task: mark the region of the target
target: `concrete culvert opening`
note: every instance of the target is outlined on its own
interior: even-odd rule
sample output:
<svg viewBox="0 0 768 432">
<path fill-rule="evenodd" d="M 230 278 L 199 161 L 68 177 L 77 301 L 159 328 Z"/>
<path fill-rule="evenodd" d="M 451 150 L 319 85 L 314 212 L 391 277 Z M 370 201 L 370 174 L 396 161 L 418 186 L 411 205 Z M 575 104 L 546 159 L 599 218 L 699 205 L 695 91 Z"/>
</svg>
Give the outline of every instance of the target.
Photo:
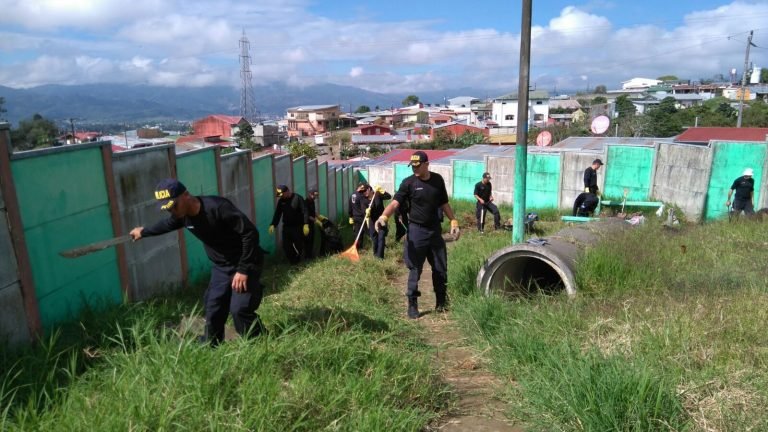
<svg viewBox="0 0 768 432">
<path fill-rule="evenodd" d="M 551 264 L 535 256 L 519 255 L 508 259 L 500 265 L 493 279 L 490 283 L 494 291 L 500 294 L 516 296 L 518 295 L 527 296 L 538 294 L 546 294 L 550 295 L 559 293 L 565 290 L 565 284 L 560 274 Z"/>
</svg>

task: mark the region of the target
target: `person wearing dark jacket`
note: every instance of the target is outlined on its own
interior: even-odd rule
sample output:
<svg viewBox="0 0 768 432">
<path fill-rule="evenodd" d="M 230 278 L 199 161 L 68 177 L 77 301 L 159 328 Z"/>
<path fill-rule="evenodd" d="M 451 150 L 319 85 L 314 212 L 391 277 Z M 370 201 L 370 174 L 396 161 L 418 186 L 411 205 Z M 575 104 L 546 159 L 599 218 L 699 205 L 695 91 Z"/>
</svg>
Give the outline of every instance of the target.
<svg viewBox="0 0 768 432">
<path fill-rule="evenodd" d="M 746 168 L 741 176 L 736 179 L 729 190 L 726 205 L 728 207 L 732 206 L 732 211 L 736 213 L 736 215 L 740 215 L 742 211 L 748 216 L 754 215 L 754 187 L 753 168 Z M 731 198 L 735 191 L 735 195 L 733 200 L 731 203 Z"/>
<path fill-rule="evenodd" d="M 583 178 L 584 184 L 584 192 L 586 192 L 600 196 L 599 189 L 597 183 L 597 172 L 604 163 L 599 158 L 594 160 L 591 166 L 585 169 Z"/>
<path fill-rule="evenodd" d="M 305 201 L 305 209 L 308 216 L 309 228 L 309 234 L 304 239 L 304 258 L 309 259 L 315 258 L 314 257 L 315 224 L 322 226 L 322 224 L 318 218 L 315 202 L 319 195 L 318 191 L 315 189 L 311 189 Z"/>
<path fill-rule="evenodd" d="M 136 227 L 129 232 L 134 241 L 163 234 L 185 228 L 203 243 L 207 256 L 213 265 L 209 285 L 204 296 L 205 318 L 205 334 L 201 340 L 215 347 L 223 340 L 227 315 L 231 313 L 236 331 L 243 337 L 258 336 L 264 330 L 256 312 L 262 300 L 263 287 L 259 281 L 263 263 L 263 251 L 259 244 L 259 233 L 248 217 L 226 198 L 215 196 L 192 196 L 182 183 L 174 179 L 165 179 L 157 185 L 155 195 L 162 209 L 169 212 L 170 216 L 148 227 Z"/>
<path fill-rule="evenodd" d="M 386 227 L 388 218 L 395 214 L 402 203 L 409 203 L 409 219 L 408 232 L 404 248 L 404 258 L 409 271 L 406 293 L 408 300 L 407 316 L 412 319 L 419 319 L 418 300 L 420 295 L 418 284 L 425 260 L 432 266 L 432 282 L 436 300 L 435 311 L 440 312 L 446 311 L 448 303 L 447 288 L 447 256 L 446 243 L 442 236 L 442 230 L 437 209 L 443 209 L 444 215 L 450 219 L 450 232 L 457 241 L 460 234 L 459 224 L 450 205 L 444 179 L 437 173 L 429 171 L 428 155 L 422 151 L 416 151 L 411 156 L 409 165 L 414 173 L 402 181 L 396 194 L 375 223 L 375 229 L 380 230 Z"/>
<path fill-rule="evenodd" d="M 494 229 L 498 230 L 501 226 L 500 219 L 500 213 L 497 207 L 493 202 L 492 185 L 490 181 L 491 177 L 490 173 L 485 172 L 482 177 L 481 181 L 476 184 L 474 190 L 474 196 L 476 200 L 476 216 L 478 231 L 482 233 L 484 231 L 485 217 L 484 213 L 489 212 L 494 216 Z"/>
<path fill-rule="evenodd" d="M 368 207 L 370 203 L 370 195 L 369 186 L 367 183 L 361 182 L 354 193 L 350 196 L 348 208 L 349 218 L 349 224 L 353 226 L 353 236 L 357 237 L 364 223 L 368 211 L 369 211 Z M 365 235 L 361 234 L 356 244 L 357 249 L 359 250 L 363 247 Z"/>
<path fill-rule="evenodd" d="M 380 186 L 376 186 L 372 199 L 370 210 L 370 221 L 376 221 L 383 214 L 385 206 L 384 201 L 392 199 L 392 196 Z M 373 223 L 369 223 L 369 233 L 372 241 L 374 257 L 375 256 L 382 259 L 384 258 L 386 237 L 388 233 L 388 228 L 385 226 L 377 231 Z"/>
<path fill-rule="evenodd" d="M 588 192 L 584 192 L 578 195 L 573 205 L 573 216 L 590 217 L 593 213 L 597 206 L 599 202 L 598 197 L 594 194 Z"/>
<path fill-rule="evenodd" d="M 304 245 L 304 237 L 308 236 L 310 232 L 308 215 L 305 206 L 305 202 L 301 195 L 294 193 L 285 185 L 279 185 L 276 190 L 277 203 L 272 222 L 269 228 L 269 233 L 273 234 L 276 226 L 280 223 L 281 219 L 283 223 L 282 236 L 282 246 L 287 259 L 292 264 L 296 264 L 301 261 Z"/>
</svg>

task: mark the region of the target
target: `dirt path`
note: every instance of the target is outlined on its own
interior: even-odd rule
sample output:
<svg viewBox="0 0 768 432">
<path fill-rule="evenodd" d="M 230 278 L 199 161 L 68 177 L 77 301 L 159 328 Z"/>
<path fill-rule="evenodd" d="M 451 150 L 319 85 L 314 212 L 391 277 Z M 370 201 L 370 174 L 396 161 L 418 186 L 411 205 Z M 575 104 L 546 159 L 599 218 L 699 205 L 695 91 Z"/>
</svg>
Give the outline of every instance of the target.
<svg viewBox="0 0 768 432">
<path fill-rule="evenodd" d="M 522 428 L 512 425 L 503 413 L 507 406 L 495 396 L 501 385 L 500 381 L 488 371 L 481 353 L 477 353 L 464 338 L 451 317 L 451 313 L 434 313 L 435 298 L 431 283 L 431 269 L 426 262 L 419 286 L 422 294 L 419 300 L 421 316 L 416 322 L 428 331 L 428 342 L 436 349 L 435 358 L 440 372 L 446 381 L 453 387 L 458 399 L 453 411 L 431 426 L 428 430 L 448 432 L 523 432 Z M 401 296 L 404 291 L 407 280 L 407 272 L 393 284 Z M 406 303 L 404 299 L 401 314 L 405 320 Z"/>
</svg>

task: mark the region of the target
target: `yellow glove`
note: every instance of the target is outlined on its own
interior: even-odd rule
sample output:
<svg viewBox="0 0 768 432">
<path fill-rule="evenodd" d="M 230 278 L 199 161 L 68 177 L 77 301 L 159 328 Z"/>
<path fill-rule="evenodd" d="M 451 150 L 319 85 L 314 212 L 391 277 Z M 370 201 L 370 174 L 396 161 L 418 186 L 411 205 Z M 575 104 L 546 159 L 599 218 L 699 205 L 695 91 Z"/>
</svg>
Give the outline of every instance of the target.
<svg viewBox="0 0 768 432">
<path fill-rule="evenodd" d="M 273 235 L 275 230 L 275 226 L 274 225 L 270 225 L 268 229 L 268 233 L 271 235 Z"/>
<path fill-rule="evenodd" d="M 310 231 L 310 227 L 309 224 L 304 224 L 303 227 L 303 234 L 305 237 L 309 235 Z"/>
<path fill-rule="evenodd" d="M 348 221 L 350 225 L 354 225 L 354 220 L 351 216 Z"/>
<path fill-rule="evenodd" d="M 589 193 L 590 191 L 588 187 L 585 187 L 584 190 L 585 193 Z"/>
<path fill-rule="evenodd" d="M 382 195 L 386 192 L 385 191 L 381 185 L 377 185 L 375 188 L 375 192 L 381 195 Z"/>
<path fill-rule="evenodd" d="M 460 236 L 460 231 L 459 224 L 458 220 L 454 219 L 450 221 L 450 234 L 453 235 L 456 240 L 458 240 Z"/>
<path fill-rule="evenodd" d="M 377 220 L 375 223 L 374 228 L 377 233 L 381 228 L 385 228 L 387 226 L 388 218 L 387 216 L 383 215 L 381 215 Z"/>
<path fill-rule="evenodd" d="M 315 220 L 315 224 L 322 228 L 323 223 L 327 218 L 321 215 L 318 215 Z"/>
<path fill-rule="evenodd" d="M 370 207 L 366 209 L 365 213 L 365 217 L 368 218 L 370 217 L 370 213 L 371 211 Z"/>
</svg>

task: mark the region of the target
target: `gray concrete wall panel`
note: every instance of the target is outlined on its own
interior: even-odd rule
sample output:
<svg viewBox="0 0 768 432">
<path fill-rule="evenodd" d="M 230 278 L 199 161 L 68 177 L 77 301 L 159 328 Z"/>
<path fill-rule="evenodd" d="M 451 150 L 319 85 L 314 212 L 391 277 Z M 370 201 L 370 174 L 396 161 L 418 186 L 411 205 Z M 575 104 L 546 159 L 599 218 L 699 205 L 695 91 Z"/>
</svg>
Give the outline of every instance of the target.
<svg viewBox="0 0 768 432">
<path fill-rule="evenodd" d="M 599 158 L 606 164 L 610 163 L 603 154 L 589 153 L 563 152 L 562 157 L 561 189 L 560 202 L 560 208 L 571 209 L 574 201 L 579 194 L 583 192 L 584 188 L 583 178 L 585 169 L 590 166 L 595 159 Z M 598 171 L 598 186 L 600 190 L 604 190 L 605 176 L 605 166 Z"/>
<path fill-rule="evenodd" d="M 0 344 L 7 343 L 12 346 L 30 342 L 31 338 L 27 324 L 24 304 L 21 292 L 21 287 L 18 282 L 14 282 L 7 286 L 0 287 Z"/>
<path fill-rule="evenodd" d="M 442 176 L 445 182 L 449 198 L 453 196 L 453 174 L 452 165 L 434 164 L 430 164 L 430 171 L 434 172 Z"/>
<path fill-rule="evenodd" d="M 515 161 L 515 157 L 489 156 L 486 160 L 486 170 L 491 174 L 492 180 L 494 202 L 498 204 L 503 204 L 512 205 L 514 197 L 514 183 Z"/>
<path fill-rule="evenodd" d="M 678 145 L 660 143 L 658 149 L 656 157 L 656 167 L 651 194 L 653 199 L 673 203 L 680 207 L 688 218 L 692 220 L 701 220 L 704 211 L 708 189 L 713 153 L 711 147 Z"/>
<path fill-rule="evenodd" d="M 316 159 L 307 162 L 306 167 L 307 179 L 306 177 L 307 189 L 307 193 L 311 190 L 315 189 L 319 190 L 318 183 L 318 173 L 317 160 Z"/>
<path fill-rule="evenodd" d="M 292 161 L 289 155 L 284 156 L 275 157 L 274 161 L 275 177 L 275 185 L 287 185 L 293 191 L 292 176 Z"/>
<path fill-rule="evenodd" d="M 124 152 L 112 158 L 118 204 L 123 232 L 129 232 L 133 227 L 149 225 L 168 215 L 158 209 L 154 194 L 156 184 L 161 179 L 171 177 L 171 169 L 166 148 L 153 151 L 143 151 L 139 153 Z M 138 242 L 129 244 L 125 247 L 127 260 L 131 296 L 133 300 L 143 300 L 172 288 L 178 287 L 182 282 L 180 250 L 177 236 L 174 232 L 161 236 L 151 237 Z"/>
<path fill-rule="evenodd" d="M 231 201 L 244 213 L 250 218 L 251 216 L 251 197 L 252 195 L 249 172 L 249 166 L 251 159 L 251 152 L 238 152 L 222 156 L 221 161 L 221 178 L 222 190 L 219 195 L 226 197 Z"/>
<path fill-rule="evenodd" d="M 399 185 L 394 185 L 394 171 L 391 165 L 389 166 L 368 166 L 368 180 L 370 185 L 380 185 L 387 191 L 394 195 L 394 192 Z"/>
</svg>

